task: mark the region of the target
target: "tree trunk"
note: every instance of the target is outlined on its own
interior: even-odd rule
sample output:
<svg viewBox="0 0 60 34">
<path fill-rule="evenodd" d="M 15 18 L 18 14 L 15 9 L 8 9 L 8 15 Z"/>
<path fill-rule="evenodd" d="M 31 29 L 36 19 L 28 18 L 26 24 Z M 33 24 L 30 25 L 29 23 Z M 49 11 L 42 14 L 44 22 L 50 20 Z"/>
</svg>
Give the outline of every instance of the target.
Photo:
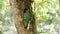
<svg viewBox="0 0 60 34">
<path fill-rule="evenodd" d="M 37 34 L 36 29 L 35 22 L 33 21 L 35 21 L 33 13 L 31 7 L 32 0 L 14 0 L 10 0 L 10 4 L 12 8 L 13 12 L 13 19 L 15 24 L 16 30 L 17 28 L 17 33 L 20 34 Z M 24 15 L 23 17 L 24 13 L 24 9 L 26 8 L 30 9 L 31 17 L 31 24 L 30 22 L 29 26 L 30 24 L 29 29 L 25 29 L 23 25 L 24 19 Z M 25 2 L 27 1 L 27 3 Z"/>
</svg>

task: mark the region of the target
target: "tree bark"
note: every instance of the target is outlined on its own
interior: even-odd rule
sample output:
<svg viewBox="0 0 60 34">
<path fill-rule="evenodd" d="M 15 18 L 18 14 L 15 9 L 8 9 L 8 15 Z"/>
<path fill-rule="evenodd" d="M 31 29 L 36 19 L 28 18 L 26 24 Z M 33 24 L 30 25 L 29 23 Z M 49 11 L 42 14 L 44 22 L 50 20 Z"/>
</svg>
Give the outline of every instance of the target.
<svg viewBox="0 0 60 34">
<path fill-rule="evenodd" d="M 26 0 L 10 0 L 10 4 L 12 8 L 13 14 L 13 19 L 15 24 L 16 30 L 17 28 L 17 33 L 20 34 L 37 34 L 36 29 L 35 21 L 34 16 L 32 11 L 31 6 L 32 1 L 31 0 L 27 0 L 28 2 L 27 6 L 26 4 Z M 25 29 L 23 25 L 24 19 L 24 15 L 23 17 L 24 11 L 25 7 L 26 8 L 30 9 L 31 13 L 30 11 L 31 15 L 31 17 L 32 21 L 31 21 L 29 29 Z"/>
</svg>

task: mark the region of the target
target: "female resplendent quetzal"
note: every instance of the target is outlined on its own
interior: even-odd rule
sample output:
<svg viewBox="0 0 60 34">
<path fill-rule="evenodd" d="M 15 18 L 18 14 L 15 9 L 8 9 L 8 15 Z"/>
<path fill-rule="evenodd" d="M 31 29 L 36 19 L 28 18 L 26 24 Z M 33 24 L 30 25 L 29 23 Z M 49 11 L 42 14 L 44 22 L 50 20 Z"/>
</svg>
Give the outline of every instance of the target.
<svg viewBox="0 0 60 34">
<path fill-rule="evenodd" d="M 30 10 L 25 8 L 24 11 L 24 28 L 27 29 L 29 21 L 31 17 L 31 15 L 29 11 Z"/>
</svg>

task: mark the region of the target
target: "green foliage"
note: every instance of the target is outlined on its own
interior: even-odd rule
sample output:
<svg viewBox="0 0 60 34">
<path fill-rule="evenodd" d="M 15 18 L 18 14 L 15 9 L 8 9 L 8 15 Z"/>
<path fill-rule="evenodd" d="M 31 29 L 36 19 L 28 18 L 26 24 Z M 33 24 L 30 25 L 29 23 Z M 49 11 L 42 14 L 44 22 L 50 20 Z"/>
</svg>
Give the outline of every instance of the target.
<svg viewBox="0 0 60 34">
<path fill-rule="evenodd" d="M 38 30 L 38 32 L 41 32 L 39 34 L 50 34 L 51 33 L 52 34 L 51 32 L 49 33 L 49 31 L 52 31 L 48 29 L 45 29 L 43 26 L 45 26 L 46 27 L 45 25 L 51 25 L 51 24 L 54 24 L 54 25 L 58 23 L 58 14 L 57 14 L 57 10 L 59 10 L 59 3 L 58 0 L 34 0 L 34 7 L 33 8 L 34 9 L 34 12 L 36 15 L 35 15 L 36 17 L 35 18 L 36 19 L 37 30 Z M 45 33 L 45 32 L 43 32 L 45 30 L 45 31 L 48 30 L 48 32 Z M 52 29 L 55 29 L 54 27 L 53 28 L 51 27 Z M 41 28 L 43 28 L 43 31 L 42 30 Z M 41 24 L 41 22 L 44 22 Z M 49 28 L 47 27 L 47 28 Z"/>
<path fill-rule="evenodd" d="M 34 0 L 34 5 L 33 5 L 34 13 L 35 13 L 35 19 L 37 20 L 35 21 L 37 26 L 37 31 L 38 31 L 38 34 L 50 34 L 50 33 L 53 34 L 53 33 L 51 33 L 52 31 L 56 30 L 56 25 L 54 26 L 54 24 L 57 24 L 58 23 L 57 21 L 59 20 L 57 18 L 58 18 L 58 13 L 57 13 L 57 10 L 59 10 L 59 1 L 58 0 Z M 11 16 L 12 16 L 12 11 L 11 11 L 11 8 L 8 0 L 0 0 L 0 25 L 8 25 L 8 24 L 14 24 L 12 23 L 13 21 L 12 21 L 12 17 Z M 26 13 L 24 13 L 24 19 L 25 21 L 24 21 L 24 27 L 27 28 L 27 25 L 28 25 L 28 20 L 29 20 L 31 15 L 30 15 L 29 11 L 26 12 Z M 3 32 L 2 31 L 0 31 L 0 34 L 3 34 Z M 46 28 L 47 25 L 47 28 Z M 53 24 L 53 25 L 52 24 Z M 52 25 L 52 26 L 51 25 Z M 51 27 L 50 26 L 51 26 Z M 50 27 L 50 28 L 49 28 Z M 55 28 L 54 28 L 55 27 Z"/>
<path fill-rule="evenodd" d="M 12 15 L 10 14 L 12 13 L 10 5 L 8 0 L 0 0 L 0 21 L 2 21 L 2 24 L 11 24 L 12 20 L 12 16 L 11 18 Z"/>
<path fill-rule="evenodd" d="M 1 32 L 0 30 L 0 34 L 3 34 L 2 30 Z"/>
<path fill-rule="evenodd" d="M 4 31 L 4 29 L 6 29 L 6 28 L 4 28 L 5 25 L 12 25 L 13 24 L 13 21 L 12 21 L 12 11 L 11 11 L 11 7 L 10 6 L 9 0 L 0 0 L 0 34 L 3 34 L 3 33 L 6 34 L 6 33 L 3 32 L 6 32 L 6 31 Z M 3 29 L 3 31 L 2 30 Z M 7 28 L 8 28 L 8 27 Z"/>
</svg>

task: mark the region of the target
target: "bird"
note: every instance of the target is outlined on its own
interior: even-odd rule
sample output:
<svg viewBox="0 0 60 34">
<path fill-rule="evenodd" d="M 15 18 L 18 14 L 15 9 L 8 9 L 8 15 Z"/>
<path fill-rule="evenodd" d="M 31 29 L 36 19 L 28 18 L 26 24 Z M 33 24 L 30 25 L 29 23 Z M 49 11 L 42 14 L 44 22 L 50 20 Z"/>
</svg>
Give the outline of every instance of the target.
<svg viewBox="0 0 60 34">
<path fill-rule="evenodd" d="M 29 9 L 25 8 L 24 11 L 24 28 L 27 29 L 29 21 L 31 17 L 31 15 L 29 11 Z"/>
</svg>

